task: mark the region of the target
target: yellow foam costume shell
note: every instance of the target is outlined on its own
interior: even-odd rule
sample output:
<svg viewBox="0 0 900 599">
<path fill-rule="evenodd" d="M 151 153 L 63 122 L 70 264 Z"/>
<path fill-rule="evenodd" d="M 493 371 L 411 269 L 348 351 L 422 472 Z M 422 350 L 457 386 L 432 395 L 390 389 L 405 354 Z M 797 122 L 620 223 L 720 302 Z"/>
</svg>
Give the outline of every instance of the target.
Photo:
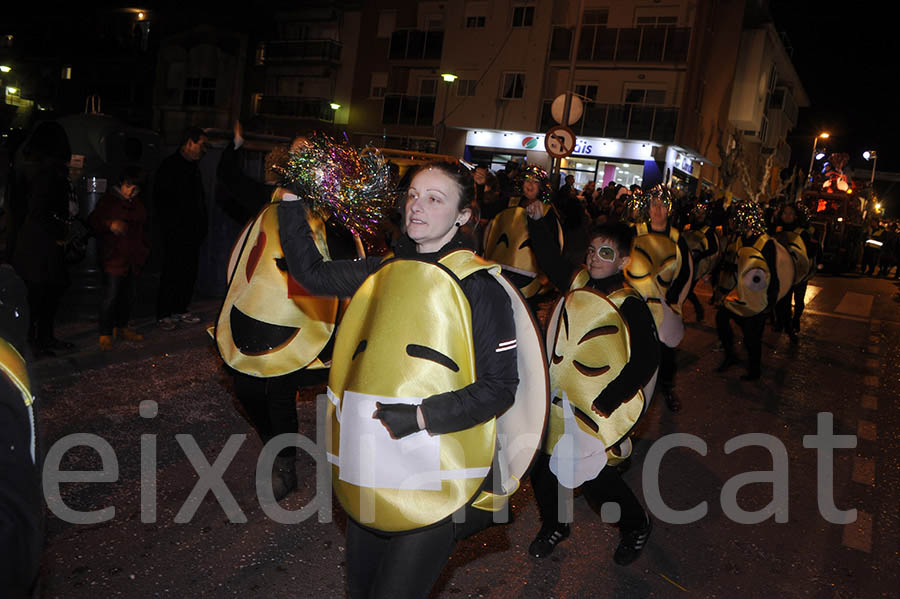
<svg viewBox="0 0 900 599">
<path fill-rule="evenodd" d="M 711 228 L 707 225 L 699 229 L 690 229 L 682 233 L 688 246 L 691 251 L 705 252 L 709 250 L 709 241 L 706 236 L 706 232 Z M 697 264 L 694 264 L 693 280 L 699 280 L 711 272 L 714 267 L 722 257 L 723 253 L 723 243 L 720 237 L 717 252 L 700 260 Z"/>
<path fill-rule="evenodd" d="M 339 304 L 337 298 L 311 296 L 286 272 L 278 227 L 277 204 L 271 203 L 263 208 L 254 221 L 245 227 L 234 248 L 229 262 L 228 289 L 216 324 L 215 339 L 223 360 L 235 370 L 256 377 L 271 377 L 284 375 L 304 368 L 313 369 L 327 367 L 318 356 L 333 335 Z M 319 251 L 328 259 L 324 222 L 311 215 L 309 221 Z"/>
<path fill-rule="evenodd" d="M 517 198 L 510 200 L 510 206 L 495 216 L 485 229 L 484 248 L 485 257 L 501 265 L 503 269 L 533 278 L 532 280 L 519 290 L 526 298 L 530 298 L 549 289 L 549 282 L 538 267 L 536 258 L 531 248 L 527 225 L 528 217 L 525 209 L 517 205 Z M 544 216 L 551 210 L 550 204 L 542 204 Z M 562 229 L 558 228 L 559 246 L 563 247 Z"/>
<path fill-rule="evenodd" d="M 661 304 L 666 302 L 666 292 L 679 273 L 685 260 L 691 270 L 690 281 L 693 274 L 690 256 L 682 256 L 678 248 L 679 232 L 671 227 L 668 235 L 650 231 L 646 223 L 638 223 L 631 253 L 631 262 L 625 270 L 625 276 L 631 286 L 638 291 L 647 302 L 658 328 L 662 327 L 664 316 Z M 672 311 L 679 315 L 690 288 L 690 284 L 685 284 L 675 305 L 670 305 Z"/>
<path fill-rule="evenodd" d="M 810 255 L 809 249 L 800 234 L 792 231 L 779 231 L 775 237 L 779 243 L 785 247 L 789 253 L 794 265 L 794 285 L 801 283 L 808 280 L 815 274 L 817 266 L 815 260 Z"/>
<path fill-rule="evenodd" d="M 630 359 L 630 330 L 618 309 L 628 297 L 642 299 L 639 293 L 629 288 L 618 290 L 608 296 L 596 290 L 584 288 L 590 276 L 583 268 L 575 278 L 569 292 L 556 303 L 548 325 L 547 340 L 547 352 L 551 362 L 549 367 L 551 397 L 562 397 L 563 392 L 575 411 L 578 426 L 585 432 L 600 439 L 608 449 L 627 436 L 646 409 L 645 388 L 624 401 L 616 411 L 607 417 L 600 416 L 592 410 L 592 402 L 610 382 L 615 379 Z M 551 454 L 559 439 L 564 433 L 564 420 L 563 409 L 559 403 L 551 403 L 548 433 L 544 445 L 544 452 Z M 656 377 L 650 383 L 650 394 Z"/>
<path fill-rule="evenodd" d="M 540 338 L 521 295 L 499 275 L 499 268 L 463 249 L 443 257 L 438 264 L 406 259 L 389 260 L 367 278 L 351 299 L 337 334 L 328 389 L 329 399 L 327 445 L 335 495 L 350 517 L 367 527 L 387 532 L 406 532 L 434 524 L 469 504 L 491 511 L 501 508 L 527 470 L 538 447 L 547 414 L 547 380 Z M 465 430 L 434 436 L 423 430 L 399 440 L 391 439 L 382 423 L 373 417 L 375 403 L 419 403 L 428 396 L 465 387 L 476 380 L 470 306 L 458 281 L 481 269 L 491 272 L 509 294 L 516 319 L 520 381 L 514 405 L 501 416 Z M 482 491 L 496 454 L 503 489 L 490 494 Z"/>
<path fill-rule="evenodd" d="M 783 298 L 794 284 L 794 266 L 788 251 L 770 236 L 763 234 L 751 245 L 739 245 L 737 251 L 737 268 L 736 285 L 724 299 L 724 306 L 736 314 L 746 317 L 757 315 L 769 308 L 767 291 L 771 281 L 770 268 L 761 251 L 769 240 L 774 241 L 776 250 L 776 268 L 779 284 L 778 299 Z"/>
</svg>

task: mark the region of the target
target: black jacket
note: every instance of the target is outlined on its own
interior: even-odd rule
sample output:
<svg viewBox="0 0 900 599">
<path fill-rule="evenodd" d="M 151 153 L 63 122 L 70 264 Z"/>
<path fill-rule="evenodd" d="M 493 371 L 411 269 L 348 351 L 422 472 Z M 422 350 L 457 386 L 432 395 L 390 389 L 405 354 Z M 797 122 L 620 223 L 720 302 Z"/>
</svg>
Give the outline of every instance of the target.
<svg viewBox="0 0 900 599">
<path fill-rule="evenodd" d="M 496 352 L 501 342 L 517 338 L 509 296 L 488 272 L 478 272 L 460 281 L 471 308 L 476 372 L 475 382 L 461 389 L 453 390 L 426 398 L 421 404 L 427 430 L 435 435 L 467 429 L 498 416 L 513 404 L 518 381 L 516 350 Z M 289 273 L 313 294 L 350 297 L 371 273 L 377 271 L 384 258 L 372 257 L 360 260 L 324 261 L 313 244 L 305 217 L 306 207 L 301 201 L 280 203 L 278 210 L 281 240 Z M 405 235 L 394 247 L 396 257 L 435 262 L 449 251 L 466 247 L 465 235 L 458 234 L 438 252 L 427 254 L 417 253 L 415 243 Z"/>
<path fill-rule="evenodd" d="M 650 380 L 659 365 L 659 342 L 653 317 L 643 300 L 630 297 L 621 304 L 620 311 L 628 326 L 630 335 L 631 358 L 616 378 L 607 385 L 594 401 L 595 405 L 609 415 L 625 401 L 629 399 Z M 536 258 L 541 269 L 563 295 L 567 292 L 572 280 L 579 268 L 558 252 L 554 238 L 542 220 L 528 219 L 529 235 Z M 590 279 L 587 286 L 608 295 L 627 286 L 624 276 L 619 273 L 604 279 Z"/>
<path fill-rule="evenodd" d="M 199 247 L 205 238 L 208 230 L 206 202 L 200 170 L 196 162 L 186 160 L 179 150 L 162 161 L 155 175 L 153 199 L 164 245 L 168 247 Z"/>
</svg>

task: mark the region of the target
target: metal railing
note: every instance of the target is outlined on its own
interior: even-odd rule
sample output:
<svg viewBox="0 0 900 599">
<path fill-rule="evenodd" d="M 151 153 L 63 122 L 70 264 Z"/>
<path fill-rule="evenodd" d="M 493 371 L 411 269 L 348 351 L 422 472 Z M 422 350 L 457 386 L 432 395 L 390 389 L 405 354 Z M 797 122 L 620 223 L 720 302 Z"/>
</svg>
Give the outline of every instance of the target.
<svg viewBox="0 0 900 599">
<path fill-rule="evenodd" d="M 267 63 L 276 62 L 286 62 L 299 61 L 314 62 L 318 61 L 335 62 L 340 60 L 342 44 L 334 40 L 323 39 L 317 40 L 270 41 L 265 44 L 263 61 Z"/>
<path fill-rule="evenodd" d="M 330 101 L 324 98 L 279 96 L 260 96 L 256 112 L 263 115 L 302 118 L 308 118 L 332 122 L 334 115 L 334 111 L 330 106 Z"/>
<path fill-rule="evenodd" d="M 692 28 L 666 27 L 610 28 L 604 25 L 583 25 L 576 57 L 578 61 L 605 62 L 672 63 L 686 63 Z M 550 61 L 569 61 L 573 36 L 573 28 L 555 27 L 551 43 Z"/>
<path fill-rule="evenodd" d="M 382 124 L 393 125 L 432 126 L 435 107 L 435 96 L 411 96 L 400 94 L 386 94 L 384 98 L 382 118 Z"/>
<path fill-rule="evenodd" d="M 639 104 L 606 104 L 586 103 L 582 118 L 571 127 L 577 136 L 603 137 L 621 139 L 645 140 L 666 143 L 674 141 L 678 115 L 678 107 L 645 105 Z M 540 130 L 545 131 L 555 124 L 550 111 L 552 100 L 545 100 L 542 109 Z"/>
</svg>

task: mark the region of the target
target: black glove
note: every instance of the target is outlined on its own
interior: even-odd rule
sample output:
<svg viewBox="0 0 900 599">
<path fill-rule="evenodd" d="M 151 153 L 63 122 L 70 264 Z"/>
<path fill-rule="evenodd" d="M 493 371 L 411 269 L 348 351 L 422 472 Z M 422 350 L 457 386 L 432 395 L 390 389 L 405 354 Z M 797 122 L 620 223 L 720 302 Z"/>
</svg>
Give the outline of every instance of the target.
<svg viewBox="0 0 900 599">
<path fill-rule="evenodd" d="M 603 414 L 608 417 L 623 403 L 615 397 L 612 397 L 611 394 L 606 394 L 605 390 L 596 397 L 592 403 L 592 407 L 594 412 Z"/>
<path fill-rule="evenodd" d="M 381 420 L 391 435 L 395 439 L 400 439 L 416 432 L 420 430 L 417 419 L 417 405 L 409 404 L 383 404 L 376 401 L 376 410 L 372 417 Z"/>
</svg>

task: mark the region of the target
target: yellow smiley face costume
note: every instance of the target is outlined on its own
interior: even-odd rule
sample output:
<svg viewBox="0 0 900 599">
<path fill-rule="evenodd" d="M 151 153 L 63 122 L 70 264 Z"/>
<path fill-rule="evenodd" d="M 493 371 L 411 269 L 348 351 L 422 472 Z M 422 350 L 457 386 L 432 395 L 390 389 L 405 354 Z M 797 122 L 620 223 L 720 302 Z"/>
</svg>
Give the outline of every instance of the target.
<svg viewBox="0 0 900 599">
<path fill-rule="evenodd" d="M 708 224 L 698 229 L 690 229 L 682 233 L 689 248 L 693 252 L 699 252 L 701 253 L 709 251 L 709 241 L 706 234 L 710 227 Z M 696 264 L 694 264 L 693 280 L 698 280 L 710 273 L 722 257 L 723 253 L 723 243 L 721 238 L 719 238 L 718 251 L 714 254 L 704 257 Z"/>
<path fill-rule="evenodd" d="M 690 266 L 690 256 L 683 256 L 678 247 L 679 232 L 671 227 L 668 235 L 651 231 L 646 223 L 638 223 L 631 253 L 631 262 L 625 270 L 625 276 L 631 286 L 641 294 L 653 314 L 658 327 L 662 324 L 662 309 L 660 304 L 666 303 L 666 293 L 680 271 L 685 260 Z M 685 285 L 676 304 L 669 306 L 676 314 L 680 314 L 682 305 L 686 298 L 689 290 L 689 285 Z"/>
<path fill-rule="evenodd" d="M 280 241 L 276 204 L 270 202 L 243 231 L 233 251 L 229 265 L 229 286 L 216 324 L 215 339 L 220 353 L 226 364 L 238 371 L 255 377 L 273 377 L 288 374 L 304 368 L 312 369 L 328 367 L 318 356 L 333 335 L 338 309 L 337 298 L 312 296 L 287 273 Z M 309 222 L 321 254 L 328 259 L 324 222 L 310 215 Z"/>
<path fill-rule="evenodd" d="M 530 298 L 549 289 L 549 283 L 538 267 L 536 258 L 531 248 L 531 243 L 528 231 L 528 218 L 526 210 L 518 205 L 518 198 L 512 198 L 508 207 L 495 216 L 485 229 L 484 254 L 486 258 L 501 265 L 504 270 L 528 277 L 532 280 L 519 290 L 524 297 Z M 551 209 L 551 205 L 545 203 L 541 206 L 545 217 Z M 558 227 L 558 233 L 560 248 L 563 244 L 562 229 Z"/>
<path fill-rule="evenodd" d="M 547 382 L 540 336 L 520 295 L 499 274 L 499 268 L 463 249 L 444 256 L 437 264 L 408 259 L 390 259 L 364 281 L 351 300 L 338 331 L 328 389 L 329 399 L 327 445 L 335 495 L 350 517 L 361 524 L 385 532 L 409 532 L 441 521 L 468 504 L 491 512 L 501 508 L 526 471 L 538 447 L 547 413 Z M 423 430 L 401 439 L 393 439 L 379 420 L 373 418 L 376 402 L 416 404 L 433 395 L 462 388 L 476 381 L 470 306 L 459 281 L 477 271 L 489 271 L 509 294 L 516 322 L 520 381 L 514 405 L 500 417 L 458 432 L 434 435 Z M 487 494 L 483 489 L 496 455 L 503 488 Z"/>
<path fill-rule="evenodd" d="M 768 291 L 772 279 L 770 267 L 761 252 L 767 242 L 774 241 L 776 250 L 776 268 L 779 286 L 778 299 L 783 298 L 793 285 L 794 279 L 793 263 L 786 249 L 764 233 L 751 245 L 744 245 L 739 242 L 736 258 L 737 262 L 737 269 L 735 277 L 735 286 L 724 299 L 725 307 L 739 316 L 750 317 L 761 313 L 769 308 Z"/>
<path fill-rule="evenodd" d="M 33 462 L 35 459 L 35 447 L 34 430 L 33 399 L 28 371 L 24 358 L 15 347 L 4 339 L 0 338 L 0 371 L 20 393 L 30 420 L 32 429 L 30 437 L 31 441 L 30 453 Z"/>
<path fill-rule="evenodd" d="M 817 264 L 815 258 L 811 256 L 810 250 L 799 233 L 792 231 L 785 231 L 781 230 L 776 233 L 775 237 L 779 243 L 785 247 L 789 253 L 793 262 L 794 268 L 794 285 L 807 281 L 814 275 L 817 269 Z"/>
</svg>

